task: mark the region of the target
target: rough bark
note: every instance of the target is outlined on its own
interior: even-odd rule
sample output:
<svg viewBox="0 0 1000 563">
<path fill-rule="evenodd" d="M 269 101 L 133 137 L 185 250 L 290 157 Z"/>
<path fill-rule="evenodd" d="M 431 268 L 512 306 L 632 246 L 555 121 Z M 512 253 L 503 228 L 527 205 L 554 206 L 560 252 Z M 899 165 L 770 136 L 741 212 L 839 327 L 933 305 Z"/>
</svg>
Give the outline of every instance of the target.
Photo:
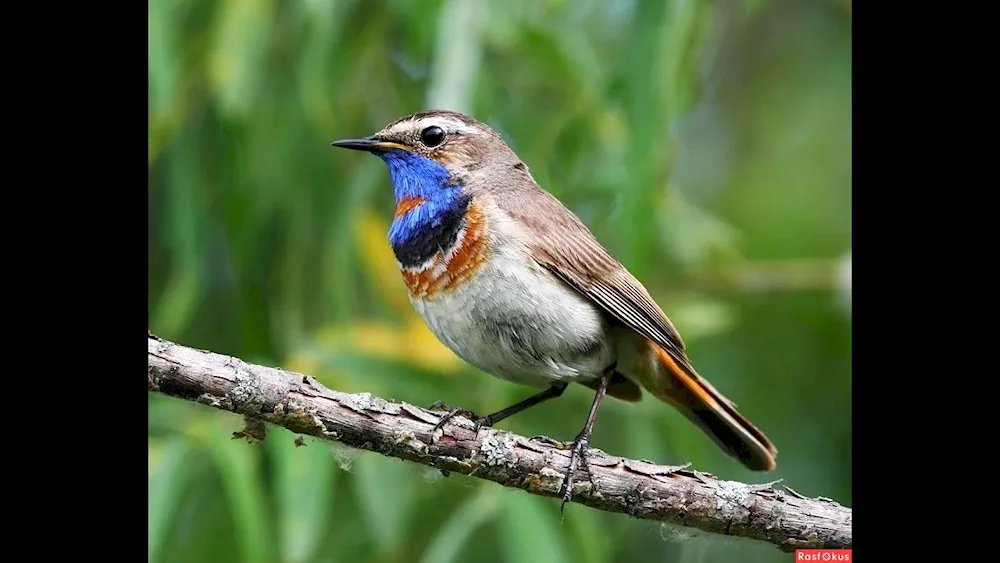
<svg viewBox="0 0 1000 563">
<path fill-rule="evenodd" d="M 239 434 L 262 439 L 267 430 L 262 420 L 303 434 L 441 469 L 445 473 L 459 473 L 546 496 L 557 497 L 568 461 L 568 451 L 498 429 L 483 429 L 476 435 L 471 421 L 457 416 L 433 436 L 430 431 L 443 413 L 403 403 L 391 402 L 367 393 L 347 394 L 327 389 L 310 376 L 244 362 L 239 359 L 178 345 L 148 334 L 148 390 L 246 415 L 247 425 Z M 728 535 L 768 542 L 787 552 L 799 548 L 852 548 L 852 511 L 827 498 L 809 499 L 790 490 L 777 490 L 772 483 L 754 485 L 722 480 L 684 466 L 661 466 L 647 461 L 625 459 L 591 448 L 585 458 L 590 468 L 578 471 L 572 501 L 602 510 Z"/>
</svg>

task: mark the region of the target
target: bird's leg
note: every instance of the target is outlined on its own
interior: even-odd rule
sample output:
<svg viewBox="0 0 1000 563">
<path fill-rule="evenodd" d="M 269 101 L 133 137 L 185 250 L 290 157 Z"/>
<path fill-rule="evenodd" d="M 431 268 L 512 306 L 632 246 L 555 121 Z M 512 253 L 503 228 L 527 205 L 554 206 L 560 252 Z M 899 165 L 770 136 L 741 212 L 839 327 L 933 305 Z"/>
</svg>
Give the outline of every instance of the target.
<svg viewBox="0 0 1000 563">
<path fill-rule="evenodd" d="M 558 383 L 511 406 L 483 417 L 478 417 L 469 411 L 459 408 L 451 408 L 436 424 L 432 430 L 432 434 L 443 427 L 446 422 L 458 414 L 471 414 L 470 418 L 475 420 L 475 429 L 477 433 L 483 427 L 489 427 L 511 416 L 547 400 L 558 397 L 565 391 L 568 383 Z M 438 406 L 447 406 L 439 402 L 434 403 Z"/>
<path fill-rule="evenodd" d="M 593 402 L 583 429 L 573 442 L 567 471 L 560 491 L 563 495 L 560 510 L 562 512 L 566 503 L 571 499 L 575 471 L 582 460 L 585 468 L 587 467 L 585 455 L 591 437 L 592 429 L 601 402 L 606 393 L 614 369 L 613 367 L 602 375 Z"/>
<path fill-rule="evenodd" d="M 567 383 L 558 383 L 539 393 L 529 397 L 511 406 L 476 420 L 476 432 L 482 427 L 491 427 L 495 424 L 507 418 L 550 399 L 561 396 L 567 387 Z"/>
<path fill-rule="evenodd" d="M 475 420 L 479 418 L 474 412 L 460 407 L 452 407 L 442 401 L 437 400 L 428 407 L 428 410 L 435 411 L 439 411 L 443 410 L 448 412 L 445 416 L 449 419 L 460 414 L 471 420 Z"/>
</svg>

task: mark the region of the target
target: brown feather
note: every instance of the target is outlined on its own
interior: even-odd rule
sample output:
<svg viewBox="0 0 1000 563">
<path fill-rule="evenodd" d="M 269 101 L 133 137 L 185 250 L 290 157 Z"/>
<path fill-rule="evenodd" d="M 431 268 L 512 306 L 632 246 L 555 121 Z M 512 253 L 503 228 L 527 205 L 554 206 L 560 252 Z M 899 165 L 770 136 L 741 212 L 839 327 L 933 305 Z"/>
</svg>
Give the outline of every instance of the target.
<svg viewBox="0 0 1000 563">
<path fill-rule="evenodd" d="M 498 204 L 527 231 L 525 241 L 535 260 L 558 277 L 594 301 L 625 325 L 657 343 L 681 365 L 690 369 L 690 364 L 684 352 L 685 345 L 679 333 L 642 284 L 601 245 L 586 226 L 556 198 L 536 185 L 530 197 L 506 197 L 510 192 L 498 196 Z"/>
<path fill-rule="evenodd" d="M 685 344 L 676 329 L 642 284 L 601 245 L 585 225 L 556 199 L 532 182 L 532 187 L 514 191 L 531 190 L 511 197 L 509 191 L 497 197 L 499 205 L 526 230 L 524 240 L 536 262 L 603 308 L 614 320 L 643 337 L 661 356 L 654 355 L 654 364 L 635 373 L 627 372 L 636 366 L 619 366 L 657 396 L 675 406 L 727 452 L 753 470 L 770 471 L 775 467 L 776 449 L 763 433 L 736 411 L 736 407 L 695 371 L 685 353 Z M 627 396 L 639 391 L 639 387 L 627 388 L 620 382 L 615 395 Z"/>
</svg>

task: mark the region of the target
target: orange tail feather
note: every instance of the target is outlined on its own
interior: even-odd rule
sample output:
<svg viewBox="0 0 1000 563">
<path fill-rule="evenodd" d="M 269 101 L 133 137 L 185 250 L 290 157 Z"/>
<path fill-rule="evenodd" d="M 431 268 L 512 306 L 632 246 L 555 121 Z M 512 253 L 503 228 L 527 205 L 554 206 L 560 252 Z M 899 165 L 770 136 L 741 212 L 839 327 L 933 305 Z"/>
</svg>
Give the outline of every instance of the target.
<svg viewBox="0 0 1000 563">
<path fill-rule="evenodd" d="M 777 451 L 767 437 L 736 410 L 734 405 L 691 369 L 681 365 L 668 353 L 651 341 L 646 341 L 648 345 L 646 359 L 651 360 L 649 367 L 636 375 L 645 388 L 658 397 L 674 406 L 705 433 L 724 451 L 753 471 L 770 471 L 775 468 Z"/>
</svg>

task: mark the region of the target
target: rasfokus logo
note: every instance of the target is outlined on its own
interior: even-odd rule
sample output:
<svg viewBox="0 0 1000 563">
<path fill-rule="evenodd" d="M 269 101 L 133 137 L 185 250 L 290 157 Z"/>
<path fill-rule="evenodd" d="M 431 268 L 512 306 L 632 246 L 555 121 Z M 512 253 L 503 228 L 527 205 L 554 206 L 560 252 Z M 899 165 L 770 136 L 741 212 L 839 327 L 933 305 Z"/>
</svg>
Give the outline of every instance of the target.
<svg viewBox="0 0 1000 563">
<path fill-rule="evenodd" d="M 795 551 L 795 562 L 852 562 L 851 549 L 800 549 Z"/>
</svg>

